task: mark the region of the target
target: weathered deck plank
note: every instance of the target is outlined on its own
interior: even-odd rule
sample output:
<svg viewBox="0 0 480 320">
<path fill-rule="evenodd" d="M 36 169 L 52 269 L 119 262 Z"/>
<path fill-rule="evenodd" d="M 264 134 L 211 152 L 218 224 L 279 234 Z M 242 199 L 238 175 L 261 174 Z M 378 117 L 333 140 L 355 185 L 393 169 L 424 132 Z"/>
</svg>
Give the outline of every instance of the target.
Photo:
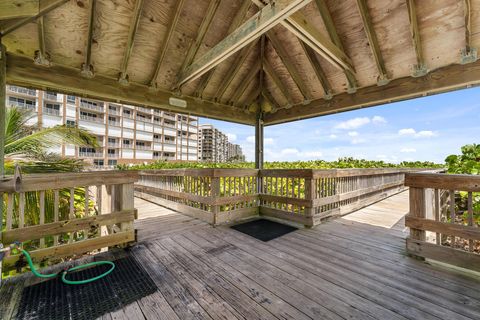
<svg viewBox="0 0 480 320">
<path fill-rule="evenodd" d="M 480 319 L 480 278 L 429 265 L 405 255 L 405 235 L 401 223 L 404 206 L 391 204 L 405 196 L 388 199 L 358 211 L 353 219 L 338 219 L 320 225 L 313 229 L 302 229 L 266 243 L 262 242 L 226 227 L 211 227 L 207 224 L 142 200 L 136 203 L 140 218 L 136 223 L 139 242 L 130 253 L 143 265 L 159 289 L 153 294 L 115 312 L 105 315 L 100 319 L 315 319 Z M 5 285 L 0 289 L 0 313 L 14 315 L 15 300 L 4 296 L 16 291 L 18 297 L 24 284 L 32 281 L 28 279 Z M 365 221 L 369 223 L 359 223 L 356 218 Z M 384 210 L 391 210 L 387 215 Z"/>
</svg>

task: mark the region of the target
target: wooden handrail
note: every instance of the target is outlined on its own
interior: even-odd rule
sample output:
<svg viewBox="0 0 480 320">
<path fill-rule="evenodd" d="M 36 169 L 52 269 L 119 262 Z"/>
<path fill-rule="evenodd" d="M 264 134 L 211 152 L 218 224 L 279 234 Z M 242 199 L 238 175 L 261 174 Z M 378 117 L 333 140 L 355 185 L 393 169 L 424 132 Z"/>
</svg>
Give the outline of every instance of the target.
<svg viewBox="0 0 480 320">
<path fill-rule="evenodd" d="M 480 175 L 469 175 L 449 174 L 427 173 L 407 173 L 405 179 L 405 185 L 409 187 L 420 188 L 428 188 L 439 189 L 454 190 L 476 192 L 480 192 Z"/>
</svg>

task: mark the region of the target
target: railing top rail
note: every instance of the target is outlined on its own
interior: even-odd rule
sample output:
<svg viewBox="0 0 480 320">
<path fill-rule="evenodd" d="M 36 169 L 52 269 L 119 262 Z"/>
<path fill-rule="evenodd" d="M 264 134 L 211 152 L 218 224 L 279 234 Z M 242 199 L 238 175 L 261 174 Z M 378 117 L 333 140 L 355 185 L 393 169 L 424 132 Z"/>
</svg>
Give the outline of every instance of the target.
<svg viewBox="0 0 480 320">
<path fill-rule="evenodd" d="M 203 168 L 198 169 L 169 169 L 147 170 L 143 170 L 139 172 L 140 175 L 147 176 L 184 176 L 207 177 L 241 177 L 246 176 L 257 175 L 258 170 L 254 169 L 219 169 Z"/>
<path fill-rule="evenodd" d="M 260 170 L 259 176 L 264 177 L 285 177 L 308 178 L 339 177 L 358 176 L 401 173 L 424 170 L 425 169 L 411 168 L 348 168 L 346 169 L 266 169 Z"/>
<path fill-rule="evenodd" d="M 455 174 L 433 173 L 407 173 L 405 179 L 405 185 L 410 187 L 421 188 L 427 188 L 440 189 L 464 191 L 479 192 L 480 190 L 480 175 L 465 175 Z"/>
<path fill-rule="evenodd" d="M 136 182 L 138 179 L 138 171 L 88 171 L 90 172 L 66 173 L 33 174 L 23 176 L 21 182 L 18 192 L 24 192 L 55 189 L 81 187 L 95 185 L 110 185 L 132 183 Z M 7 188 L 3 188 L 0 184 L 0 192 L 12 192 Z"/>
</svg>

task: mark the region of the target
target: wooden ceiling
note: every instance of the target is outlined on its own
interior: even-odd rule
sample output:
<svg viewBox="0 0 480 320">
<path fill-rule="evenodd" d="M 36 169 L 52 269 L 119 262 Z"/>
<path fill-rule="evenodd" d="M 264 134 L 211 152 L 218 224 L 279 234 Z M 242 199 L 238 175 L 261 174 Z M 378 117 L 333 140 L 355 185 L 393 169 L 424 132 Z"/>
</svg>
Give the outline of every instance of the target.
<svg viewBox="0 0 480 320">
<path fill-rule="evenodd" d="M 0 6 L 0 31 L 7 50 L 7 83 L 54 90 L 89 97 L 162 108 L 230 121 L 253 124 L 260 110 L 267 125 L 338 112 L 476 85 L 480 82 L 480 64 L 477 60 L 476 49 L 480 44 L 480 0 L 278 0 L 269 2 L 257 0 L 13 0 Z M 179 108 L 170 102 L 172 96 L 188 101 L 186 108 Z"/>
</svg>

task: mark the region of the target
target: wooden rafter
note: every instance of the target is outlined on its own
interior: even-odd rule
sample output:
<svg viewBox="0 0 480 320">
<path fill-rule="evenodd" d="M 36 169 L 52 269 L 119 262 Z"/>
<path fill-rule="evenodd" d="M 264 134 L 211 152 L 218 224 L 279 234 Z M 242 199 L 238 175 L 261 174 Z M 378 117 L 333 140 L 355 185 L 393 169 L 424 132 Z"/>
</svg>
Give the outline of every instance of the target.
<svg viewBox="0 0 480 320">
<path fill-rule="evenodd" d="M 133 47 L 141 16 L 143 4 L 143 0 L 136 0 L 132 18 L 131 22 L 127 41 L 125 51 L 120 69 L 119 80 L 120 84 L 128 84 L 128 77 L 127 70 Z"/>
<path fill-rule="evenodd" d="M 182 65 L 178 74 L 182 74 L 188 66 L 190 66 L 194 59 L 203 41 L 211 23 L 214 17 L 220 3 L 220 0 L 210 0 L 210 2 L 201 24 L 198 30 L 197 35 L 194 41 L 190 46 L 185 57 Z M 178 82 L 172 87 L 175 89 L 180 87 L 180 83 Z"/>
<path fill-rule="evenodd" d="M 287 99 L 289 106 L 293 105 L 293 101 L 290 94 L 289 95 L 288 89 L 278 76 L 268 60 L 266 58 L 263 65 L 263 69 L 267 75 L 271 78 L 276 86 L 285 97 Z"/>
<path fill-rule="evenodd" d="M 185 83 L 196 79 L 247 45 L 252 42 L 277 24 L 309 3 L 312 0 L 277 0 L 276 2 L 264 7 L 228 36 L 221 41 L 186 69 L 179 77 L 178 86 Z"/>
<path fill-rule="evenodd" d="M 245 101 L 245 106 L 248 111 L 252 112 L 256 111 L 252 105 L 257 102 L 258 102 L 258 99 L 261 94 L 261 90 L 260 86 L 255 86 L 255 87 L 248 95 L 248 96 Z"/>
<path fill-rule="evenodd" d="M 325 1 L 326 0 L 315 0 L 318 9 L 326 28 L 332 42 L 341 50 L 345 52 L 342 41 L 339 36 L 333 21 L 332 17 Z M 356 91 L 357 86 L 357 82 L 354 73 L 344 70 L 345 75 L 347 80 L 347 92 L 352 93 Z"/>
<path fill-rule="evenodd" d="M 0 20 L 20 18 L 31 17 L 37 15 L 39 12 L 39 0 L 10 0 L 6 1 L 0 1 Z"/>
<path fill-rule="evenodd" d="M 368 39 L 373 56 L 376 63 L 377 69 L 379 74 L 377 78 L 377 85 L 385 85 L 390 81 L 387 72 L 384 61 L 383 56 L 380 50 L 376 33 L 373 26 L 372 21 L 366 1 L 367 0 L 357 0 L 357 5 L 362 19 L 365 32 Z"/>
<path fill-rule="evenodd" d="M 271 108 L 266 107 L 264 103 L 262 105 L 262 111 L 266 113 L 267 112 L 275 111 L 279 109 L 279 106 L 274 98 L 269 91 L 265 88 L 261 91 L 262 98 Z"/>
<path fill-rule="evenodd" d="M 317 29 L 313 24 L 309 23 L 305 16 L 300 12 L 295 12 L 286 19 L 280 22 L 287 29 L 298 37 L 333 65 L 339 69 L 349 71 L 351 74 L 355 72 L 351 59 L 346 55 L 344 51 L 339 48 L 331 41 L 320 32 Z M 265 4 L 260 0 L 252 0 L 260 9 Z"/>
<path fill-rule="evenodd" d="M 0 35 L 4 36 L 17 29 L 28 23 L 33 22 L 39 18 L 47 14 L 53 10 L 64 4 L 70 0 L 44 0 L 39 2 L 39 10 L 36 15 L 21 19 L 15 19 L 4 24 L 0 25 Z"/>
<path fill-rule="evenodd" d="M 379 87 L 375 85 L 373 86 L 361 88 L 354 94 L 342 93 L 335 95 L 329 102 L 319 98 L 308 105 L 303 105 L 299 104 L 289 109 L 282 109 L 274 114 L 267 114 L 265 117 L 265 123 L 269 125 L 276 124 L 352 110 L 368 107 L 430 95 L 466 88 L 473 86 L 480 85 L 480 59 L 475 62 L 467 65 L 454 64 L 431 71 L 428 77 L 413 78 L 409 76 L 393 80 L 385 86 Z"/>
<path fill-rule="evenodd" d="M 413 66 L 412 77 L 419 77 L 423 76 L 428 73 L 427 67 L 424 61 L 423 53 L 420 36 L 416 12 L 415 0 L 406 0 L 410 24 L 410 27 L 413 44 L 415 51 L 417 64 Z"/>
<path fill-rule="evenodd" d="M 242 80 L 239 86 L 235 91 L 233 96 L 232 96 L 230 100 L 230 104 L 234 105 L 234 106 L 238 104 L 238 101 L 242 96 L 245 92 L 251 82 L 258 74 L 261 68 L 261 63 L 262 62 L 257 59 L 254 64 L 249 70 L 248 72 Z"/>
<path fill-rule="evenodd" d="M 85 59 L 82 68 L 81 74 L 85 77 L 90 78 L 94 76 L 94 71 L 92 63 L 91 53 L 93 38 L 94 22 L 95 14 L 96 0 L 91 0 L 90 3 L 89 13 L 88 36 L 86 46 L 85 55 Z"/>
<path fill-rule="evenodd" d="M 302 94 L 305 100 L 311 100 L 311 96 L 307 89 L 307 88 L 298 71 L 285 50 L 276 36 L 272 31 L 267 32 L 267 36 L 275 51 L 282 61 L 287 70 Z"/>
<path fill-rule="evenodd" d="M 168 46 L 172 37 L 179 19 L 185 0 L 177 0 L 176 3 L 174 10 L 173 8 L 173 13 L 169 22 L 165 36 L 162 42 L 162 46 L 158 57 L 157 62 L 154 73 L 150 81 L 150 85 L 153 89 L 157 87 L 157 83 L 156 83 L 160 70 L 163 61 L 167 51 Z"/>
<path fill-rule="evenodd" d="M 315 51 L 308 46 L 302 41 L 300 39 L 300 43 L 311 65 L 314 70 L 317 77 L 324 91 L 324 99 L 328 100 L 332 98 L 333 90 L 332 92 L 331 86 L 318 60 Z"/>
<path fill-rule="evenodd" d="M 244 20 L 247 13 L 250 8 L 251 4 L 251 0 L 244 0 L 240 8 L 239 8 L 226 33 L 225 36 L 227 36 L 237 29 L 241 24 Z M 214 74 L 216 67 L 204 75 L 203 75 L 201 80 L 197 87 L 194 95 L 198 97 L 202 96 L 204 91 Z"/>
<path fill-rule="evenodd" d="M 39 65 L 48 66 L 50 66 L 51 62 L 50 63 L 49 55 L 46 51 L 45 35 L 44 24 L 44 16 L 40 16 L 37 20 L 38 40 L 39 44 L 39 48 L 40 49 L 35 52 L 34 62 Z"/>
<path fill-rule="evenodd" d="M 144 105 L 156 108 L 171 110 L 175 112 L 207 117 L 252 125 L 255 121 L 255 116 L 248 114 L 237 108 L 228 105 L 201 100 L 183 95 L 181 99 L 187 104 L 185 108 L 169 104 L 174 93 L 164 90 L 150 90 L 148 86 L 132 82 L 127 86 L 122 86 L 114 79 L 97 74 L 94 78 L 89 79 L 78 76 L 79 69 L 54 64 L 49 69 L 33 64 L 29 58 L 8 54 L 7 59 L 8 63 L 7 82 L 11 84 L 26 87 L 31 87 L 43 90 L 50 90 L 66 94 L 71 94 L 88 98 L 134 105 Z"/>
<path fill-rule="evenodd" d="M 462 49 L 461 62 L 463 64 L 475 62 L 478 59 L 477 54 L 477 49 L 472 46 L 472 12 L 471 6 L 472 8 L 471 0 L 464 0 L 464 9 L 465 31 L 465 42 L 466 44 L 464 49 Z"/>
<path fill-rule="evenodd" d="M 246 59 L 249 55 L 252 50 L 255 46 L 255 42 L 246 47 L 242 49 L 242 50 L 239 54 L 237 59 L 235 59 L 235 63 L 232 64 L 227 72 L 224 77 L 222 82 L 219 86 L 214 96 L 216 101 L 221 101 L 222 97 L 229 86 L 240 70 Z"/>
</svg>

